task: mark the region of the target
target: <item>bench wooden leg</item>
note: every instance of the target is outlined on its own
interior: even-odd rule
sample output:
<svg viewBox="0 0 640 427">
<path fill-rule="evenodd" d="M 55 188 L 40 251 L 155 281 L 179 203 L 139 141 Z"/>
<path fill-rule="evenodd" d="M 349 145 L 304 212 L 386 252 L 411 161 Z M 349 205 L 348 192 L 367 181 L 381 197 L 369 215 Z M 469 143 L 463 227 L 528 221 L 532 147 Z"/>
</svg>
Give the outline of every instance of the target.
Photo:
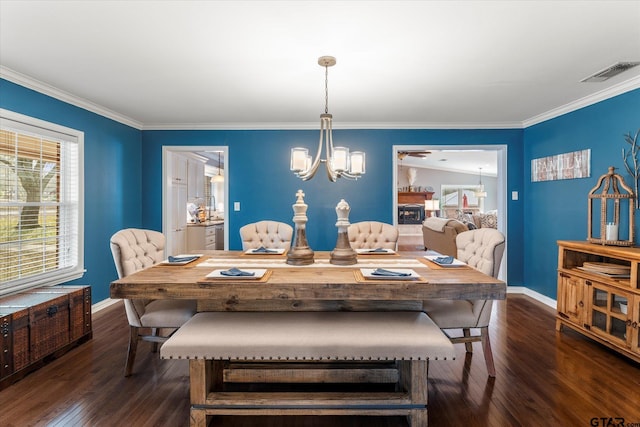
<svg viewBox="0 0 640 427">
<path fill-rule="evenodd" d="M 204 409 L 193 408 L 195 404 L 201 406 L 206 404 L 207 395 L 211 391 L 218 391 L 222 389 L 223 380 L 224 362 L 212 360 L 194 359 L 189 360 L 190 390 L 190 400 L 191 404 L 190 417 L 190 427 L 206 427 L 206 413 Z"/>
<path fill-rule="evenodd" d="M 428 382 L 428 360 L 414 360 L 410 361 L 397 361 L 400 375 L 399 385 L 410 394 L 411 405 L 422 405 L 424 408 L 416 408 L 409 411 L 408 419 L 410 427 L 427 427 L 427 421 Z"/>
<path fill-rule="evenodd" d="M 428 427 L 428 422 L 427 409 L 411 409 L 409 417 L 409 423 L 410 427 Z"/>
<path fill-rule="evenodd" d="M 208 392 L 213 391 L 220 391 L 222 387 L 223 381 L 224 362 L 220 361 L 199 359 L 192 359 L 189 361 L 190 389 L 190 400 L 192 404 L 200 405 L 205 404 Z"/>
<path fill-rule="evenodd" d="M 206 413 L 204 409 L 197 409 L 191 408 L 190 413 L 190 427 L 207 427 L 206 417 Z"/>
<path fill-rule="evenodd" d="M 203 404 L 205 401 L 207 392 L 206 365 L 210 362 L 200 359 L 193 359 L 189 361 L 190 389 L 190 402 L 193 404 Z"/>
</svg>

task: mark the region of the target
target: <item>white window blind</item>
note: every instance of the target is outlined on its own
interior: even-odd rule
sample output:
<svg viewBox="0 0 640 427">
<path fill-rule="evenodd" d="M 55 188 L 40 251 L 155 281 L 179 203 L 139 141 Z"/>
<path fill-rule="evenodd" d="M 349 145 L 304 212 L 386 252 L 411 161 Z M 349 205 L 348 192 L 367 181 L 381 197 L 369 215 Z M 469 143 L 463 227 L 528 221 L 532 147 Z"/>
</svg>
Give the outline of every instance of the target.
<svg viewBox="0 0 640 427">
<path fill-rule="evenodd" d="M 83 133 L 4 110 L 0 110 L 0 294 L 31 287 L 61 283 L 83 276 Z"/>
</svg>

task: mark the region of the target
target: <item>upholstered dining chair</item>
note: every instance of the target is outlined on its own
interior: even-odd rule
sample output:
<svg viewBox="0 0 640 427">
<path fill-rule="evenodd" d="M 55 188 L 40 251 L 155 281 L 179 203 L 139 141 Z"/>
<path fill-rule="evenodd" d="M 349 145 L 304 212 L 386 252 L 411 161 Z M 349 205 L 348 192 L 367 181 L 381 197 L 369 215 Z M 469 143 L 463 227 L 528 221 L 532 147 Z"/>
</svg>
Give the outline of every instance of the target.
<svg viewBox="0 0 640 427">
<path fill-rule="evenodd" d="M 349 226 L 347 231 L 350 244 L 353 249 L 375 249 L 380 248 L 396 250 L 399 233 L 397 228 L 391 224 L 375 221 L 364 221 L 354 223 Z"/>
<path fill-rule="evenodd" d="M 239 231 L 241 237 L 243 250 L 256 249 L 262 247 L 272 249 L 279 249 L 283 248 L 287 250 L 290 248 L 293 234 L 293 227 L 286 223 L 268 220 L 263 220 L 257 222 L 248 224 L 241 227 Z"/>
<path fill-rule="evenodd" d="M 153 350 L 157 352 L 157 344 L 163 342 L 174 332 L 196 313 L 196 302 L 191 300 L 151 300 L 141 299 L 131 300 L 125 299 L 124 304 L 130 329 L 129 343 L 125 369 L 125 376 L 131 375 L 136 355 L 138 340 L 153 342 Z M 130 228 L 118 231 L 110 238 L 110 246 L 119 279 L 141 270 L 153 266 L 164 259 L 165 238 L 162 233 L 151 230 Z M 169 331 L 168 335 L 162 335 L 161 331 Z M 151 331 L 147 334 L 142 334 L 141 331 Z"/>
<path fill-rule="evenodd" d="M 423 302 L 423 310 L 443 331 L 450 339 L 452 343 L 465 343 L 467 353 L 472 353 L 472 342 L 477 341 L 481 342 L 488 373 L 490 377 L 495 377 L 496 373 L 491 348 L 488 330 L 492 308 L 492 300 L 429 300 Z M 496 229 L 488 228 L 481 228 L 463 232 L 457 235 L 456 240 L 458 259 L 490 276 L 497 278 L 501 263 L 505 245 L 505 236 Z M 453 329 L 462 330 L 463 337 L 453 337 L 448 332 Z M 471 335 L 471 329 L 479 329 L 479 335 Z"/>
</svg>

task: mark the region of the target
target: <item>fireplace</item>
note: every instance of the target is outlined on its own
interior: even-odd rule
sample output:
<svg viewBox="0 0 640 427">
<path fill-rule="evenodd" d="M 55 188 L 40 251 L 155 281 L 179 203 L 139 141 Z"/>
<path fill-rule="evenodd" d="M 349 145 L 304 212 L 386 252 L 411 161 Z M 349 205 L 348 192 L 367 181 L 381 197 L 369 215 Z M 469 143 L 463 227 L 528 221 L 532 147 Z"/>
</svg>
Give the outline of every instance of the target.
<svg viewBox="0 0 640 427">
<path fill-rule="evenodd" d="M 407 204 L 403 205 L 398 205 L 398 224 L 420 224 L 424 221 L 425 217 L 425 212 L 423 204 Z"/>
</svg>

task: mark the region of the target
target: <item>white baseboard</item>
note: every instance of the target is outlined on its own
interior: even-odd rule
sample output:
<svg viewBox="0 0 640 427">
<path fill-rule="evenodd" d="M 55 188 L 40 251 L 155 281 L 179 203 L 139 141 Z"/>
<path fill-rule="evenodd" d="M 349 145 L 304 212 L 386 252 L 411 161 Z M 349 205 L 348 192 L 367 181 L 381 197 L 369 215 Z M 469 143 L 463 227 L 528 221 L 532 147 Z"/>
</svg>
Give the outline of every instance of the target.
<svg viewBox="0 0 640 427">
<path fill-rule="evenodd" d="M 120 301 L 120 299 L 114 299 L 108 298 L 106 299 L 98 302 L 92 305 L 92 314 L 93 314 L 114 304 Z"/>
<path fill-rule="evenodd" d="M 518 286 L 507 286 L 507 293 L 519 294 L 523 294 L 532 298 L 554 309 L 557 309 L 557 301 L 553 299 L 541 294 L 526 287 Z"/>
</svg>

